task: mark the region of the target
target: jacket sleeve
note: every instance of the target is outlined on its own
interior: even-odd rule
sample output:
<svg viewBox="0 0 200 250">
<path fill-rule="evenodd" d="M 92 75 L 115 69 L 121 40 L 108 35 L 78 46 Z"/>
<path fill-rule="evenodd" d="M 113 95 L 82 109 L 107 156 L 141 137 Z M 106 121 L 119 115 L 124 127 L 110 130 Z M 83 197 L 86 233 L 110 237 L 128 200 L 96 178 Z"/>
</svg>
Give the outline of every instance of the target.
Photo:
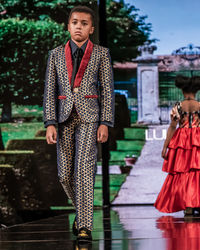
<svg viewBox="0 0 200 250">
<path fill-rule="evenodd" d="M 105 124 L 111 127 L 115 126 L 114 125 L 114 89 L 113 74 L 111 60 L 108 48 L 104 48 L 102 52 L 101 60 L 99 70 L 100 93 L 100 124 Z"/>
<path fill-rule="evenodd" d="M 43 102 L 44 122 L 44 126 L 46 127 L 49 125 L 55 125 L 57 122 L 57 85 L 56 74 L 56 70 L 53 52 L 52 51 L 49 53 L 49 57 L 48 59 L 46 73 L 45 80 L 44 97 Z"/>
</svg>

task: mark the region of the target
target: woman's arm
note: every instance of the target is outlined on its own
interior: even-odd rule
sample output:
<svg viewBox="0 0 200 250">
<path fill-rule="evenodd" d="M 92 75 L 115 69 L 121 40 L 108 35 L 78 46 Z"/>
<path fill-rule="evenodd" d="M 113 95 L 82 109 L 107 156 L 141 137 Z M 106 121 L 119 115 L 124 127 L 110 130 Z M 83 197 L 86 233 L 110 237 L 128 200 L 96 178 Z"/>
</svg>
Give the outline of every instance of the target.
<svg viewBox="0 0 200 250">
<path fill-rule="evenodd" d="M 178 121 L 179 120 L 172 120 L 169 127 L 167 131 L 167 136 L 163 146 L 163 149 L 161 154 L 164 159 L 165 159 L 166 154 L 168 145 L 170 141 L 173 136 L 176 129 L 176 128 Z"/>
</svg>

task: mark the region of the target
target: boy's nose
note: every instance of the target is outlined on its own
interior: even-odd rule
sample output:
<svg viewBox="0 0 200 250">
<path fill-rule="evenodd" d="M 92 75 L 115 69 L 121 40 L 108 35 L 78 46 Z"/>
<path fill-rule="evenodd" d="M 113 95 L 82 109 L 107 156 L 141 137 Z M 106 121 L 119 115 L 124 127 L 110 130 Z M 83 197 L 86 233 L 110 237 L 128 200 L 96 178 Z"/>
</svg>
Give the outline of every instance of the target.
<svg viewBox="0 0 200 250">
<path fill-rule="evenodd" d="M 76 27 L 79 29 L 81 28 L 81 24 L 79 23 L 78 22 Z"/>
</svg>

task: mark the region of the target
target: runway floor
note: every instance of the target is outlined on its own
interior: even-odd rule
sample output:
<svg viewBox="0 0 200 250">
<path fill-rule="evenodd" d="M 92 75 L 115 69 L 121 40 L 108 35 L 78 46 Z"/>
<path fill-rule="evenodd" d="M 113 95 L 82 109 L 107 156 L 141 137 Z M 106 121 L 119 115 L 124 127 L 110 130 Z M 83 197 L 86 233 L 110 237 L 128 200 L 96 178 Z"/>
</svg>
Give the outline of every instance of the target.
<svg viewBox="0 0 200 250">
<path fill-rule="evenodd" d="M 190 217 L 184 218 L 183 212 L 168 214 L 159 213 L 153 206 L 117 206 L 107 210 L 94 210 L 94 221 L 93 240 L 91 244 L 83 245 L 78 245 L 75 238 L 72 233 L 71 227 L 74 219 L 74 213 L 69 213 L 49 218 L 23 224 L 8 227 L 0 231 L 0 250 L 55 250 L 92 249 L 109 250 L 109 249 L 124 250 L 196 250 L 200 249 L 200 217 Z"/>
</svg>

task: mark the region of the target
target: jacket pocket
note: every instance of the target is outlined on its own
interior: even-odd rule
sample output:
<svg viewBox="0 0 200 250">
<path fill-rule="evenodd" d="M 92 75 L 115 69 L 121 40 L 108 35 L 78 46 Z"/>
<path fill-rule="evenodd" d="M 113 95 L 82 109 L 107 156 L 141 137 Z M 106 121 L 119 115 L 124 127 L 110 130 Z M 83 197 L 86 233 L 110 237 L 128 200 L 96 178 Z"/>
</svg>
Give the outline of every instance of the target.
<svg viewBox="0 0 200 250">
<path fill-rule="evenodd" d="M 66 96 L 58 96 L 58 99 L 66 99 Z"/>
<path fill-rule="evenodd" d="M 98 98 L 98 95 L 85 95 L 85 98 Z"/>
</svg>

